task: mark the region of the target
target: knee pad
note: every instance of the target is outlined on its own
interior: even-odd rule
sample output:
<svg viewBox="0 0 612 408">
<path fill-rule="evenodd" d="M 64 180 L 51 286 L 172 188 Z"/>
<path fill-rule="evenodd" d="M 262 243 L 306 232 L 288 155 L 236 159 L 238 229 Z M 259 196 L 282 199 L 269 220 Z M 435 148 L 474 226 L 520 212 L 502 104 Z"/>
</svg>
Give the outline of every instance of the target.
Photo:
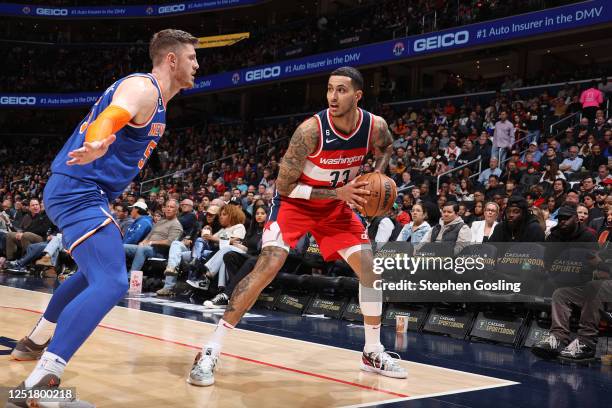
<svg viewBox="0 0 612 408">
<path fill-rule="evenodd" d="M 359 302 L 362 313 L 365 316 L 380 316 L 382 313 L 382 291 L 373 288 L 369 288 L 359 284 Z"/>
</svg>

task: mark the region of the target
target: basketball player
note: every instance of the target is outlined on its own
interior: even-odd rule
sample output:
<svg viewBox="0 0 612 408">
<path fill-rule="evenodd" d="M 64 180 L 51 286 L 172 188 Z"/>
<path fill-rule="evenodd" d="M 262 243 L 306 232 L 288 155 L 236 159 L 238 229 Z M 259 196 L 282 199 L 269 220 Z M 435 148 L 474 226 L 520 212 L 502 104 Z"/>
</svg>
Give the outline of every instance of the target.
<svg viewBox="0 0 612 408">
<path fill-rule="evenodd" d="M 128 290 L 128 278 L 120 230 L 110 214 L 109 203 L 119 196 L 143 167 L 165 131 L 166 103 L 182 89 L 192 88 L 198 64 L 194 46 L 198 39 L 183 31 L 168 29 L 154 34 L 150 44 L 150 56 L 154 65 L 151 73 L 130 75 L 112 84 L 97 101 L 87 116 L 77 127 L 52 164 L 52 174 L 44 190 L 44 201 L 47 213 L 51 219 L 62 231 L 64 244 L 78 265 L 78 271 L 56 290 L 44 314 L 31 333 L 19 341 L 11 355 L 18 360 L 40 359 L 34 370 L 20 387 L 30 388 L 58 386 L 66 364 L 91 334 L 102 319 Z M 16 406 L 28 406 L 24 400 Z"/>
<path fill-rule="evenodd" d="M 262 239 L 262 252 L 252 272 L 240 281 L 233 292 L 228 306 L 215 331 L 197 356 L 188 378 L 189 384 L 206 386 L 214 384 L 214 371 L 225 336 L 239 321 L 245 312 L 253 305 L 261 291 L 270 283 L 284 264 L 290 250 L 305 233 L 310 232 L 318 242 L 323 256 L 327 261 L 340 258 L 344 258 L 360 279 L 359 296 L 361 310 L 364 316 L 365 340 L 361 369 L 396 378 L 407 378 L 407 372 L 384 349 L 380 341 L 380 329 L 382 306 L 382 292 L 374 289 L 373 257 L 367 233 L 355 213 L 350 209 L 349 204 L 361 208 L 370 192 L 362 188 L 368 183 L 353 182 L 367 153 L 372 149 L 376 157 L 376 171 L 383 172 L 387 167 L 392 151 L 392 138 L 385 120 L 357 107 L 363 95 L 363 79 L 359 71 L 350 67 L 343 67 L 332 72 L 328 82 L 327 98 L 329 107 L 302 123 L 294 133 L 287 151 L 282 160 L 276 185 L 277 189 L 270 215 Z"/>
</svg>

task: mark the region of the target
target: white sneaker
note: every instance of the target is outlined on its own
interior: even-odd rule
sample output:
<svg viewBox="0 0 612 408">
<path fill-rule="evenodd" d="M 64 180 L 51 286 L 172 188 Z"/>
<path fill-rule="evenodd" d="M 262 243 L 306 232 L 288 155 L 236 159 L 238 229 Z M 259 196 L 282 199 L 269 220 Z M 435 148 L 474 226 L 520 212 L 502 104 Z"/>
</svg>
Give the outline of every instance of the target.
<svg viewBox="0 0 612 408">
<path fill-rule="evenodd" d="M 385 376 L 395 378 L 407 378 L 407 370 L 397 363 L 402 360 L 397 353 L 391 353 L 398 357 L 396 358 L 392 357 L 390 353 L 383 350 L 384 351 L 367 353 L 364 350 L 362 357 L 361 370 L 376 373 Z"/>
<path fill-rule="evenodd" d="M 218 359 L 218 353 L 215 353 L 211 347 L 208 347 L 203 350 L 204 355 L 201 352 L 197 355 L 189 375 L 187 382 L 193 385 L 200 386 L 209 386 L 214 384 L 214 372 Z"/>
</svg>

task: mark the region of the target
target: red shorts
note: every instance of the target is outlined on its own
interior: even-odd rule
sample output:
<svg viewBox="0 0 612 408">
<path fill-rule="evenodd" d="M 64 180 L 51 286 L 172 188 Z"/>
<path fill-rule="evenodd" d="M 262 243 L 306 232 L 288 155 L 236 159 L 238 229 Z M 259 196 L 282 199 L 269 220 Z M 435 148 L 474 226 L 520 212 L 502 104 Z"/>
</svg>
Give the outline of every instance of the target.
<svg viewBox="0 0 612 408">
<path fill-rule="evenodd" d="M 274 199 L 269 218 L 265 228 L 262 240 L 262 247 L 271 246 L 289 247 L 294 248 L 301 237 L 310 232 L 319 245 L 322 256 L 327 261 L 341 259 L 338 251 L 362 244 L 370 244 L 366 230 L 356 214 L 351 210 L 345 202 L 338 200 L 310 200 L 282 197 L 277 194 Z"/>
</svg>

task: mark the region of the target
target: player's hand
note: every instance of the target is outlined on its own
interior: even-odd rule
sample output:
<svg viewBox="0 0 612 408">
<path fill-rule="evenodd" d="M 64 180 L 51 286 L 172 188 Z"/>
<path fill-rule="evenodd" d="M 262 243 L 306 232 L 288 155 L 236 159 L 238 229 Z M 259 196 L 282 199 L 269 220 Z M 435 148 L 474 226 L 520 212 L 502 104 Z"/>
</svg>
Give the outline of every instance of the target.
<svg viewBox="0 0 612 408">
<path fill-rule="evenodd" d="M 336 189 L 337 198 L 346 202 L 350 205 L 355 205 L 358 210 L 360 211 L 364 210 L 362 206 L 366 204 L 367 200 L 363 197 L 370 196 L 370 191 L 363 188 L 369 184 L 368 182 L 357 182 L 354 180 L 349 183 L 341 187 Z"/>
<path fill-rule="evenodd" d="M 67 162 L 68 165 L 84 165 L 92 162 L 106 154 L 110 145 L 116 140 L 116 136 L 112 134 L 104 139 L 92 142 L 84 142 L 83 146 L 68 153 L 68 156 L 72 159 Z"/>
</svg>

